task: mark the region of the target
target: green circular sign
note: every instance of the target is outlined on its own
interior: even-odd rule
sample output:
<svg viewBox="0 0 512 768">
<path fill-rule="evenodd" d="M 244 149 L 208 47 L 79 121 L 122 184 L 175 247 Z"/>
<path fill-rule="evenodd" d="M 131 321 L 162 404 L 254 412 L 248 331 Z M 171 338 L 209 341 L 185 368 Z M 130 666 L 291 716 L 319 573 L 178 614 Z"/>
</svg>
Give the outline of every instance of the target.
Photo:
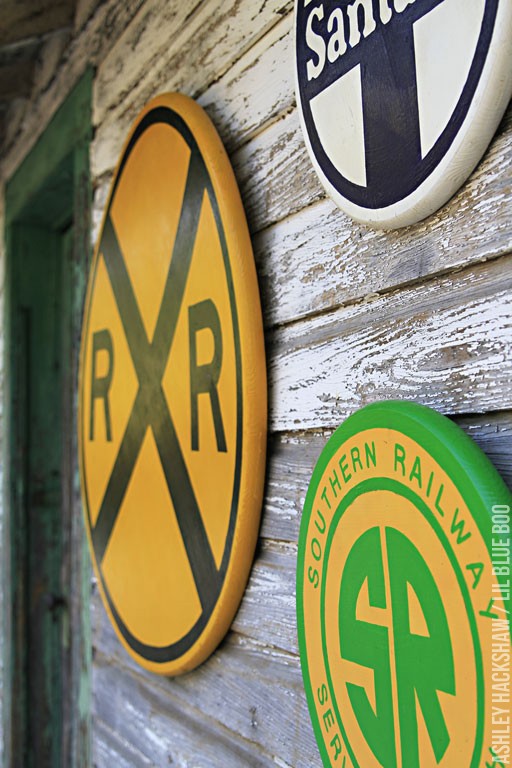
<svg viewBox="0 0 512 768">
<path fill-rule="evenodd" d="M 297 577 L 297 614 L 300 654 L 309 710 L 324 765 L 351 768 L 445 768 L 508 764 L 510 749 L 510 623 L 510 515 L 512 496 L 495 469 L 473 441 L 446 417 L 415 403 L 389 402 L 368 406 L 348 419 L 332 436 L 317 462 L 306 498 L 300 532 Z"/>
</svg>

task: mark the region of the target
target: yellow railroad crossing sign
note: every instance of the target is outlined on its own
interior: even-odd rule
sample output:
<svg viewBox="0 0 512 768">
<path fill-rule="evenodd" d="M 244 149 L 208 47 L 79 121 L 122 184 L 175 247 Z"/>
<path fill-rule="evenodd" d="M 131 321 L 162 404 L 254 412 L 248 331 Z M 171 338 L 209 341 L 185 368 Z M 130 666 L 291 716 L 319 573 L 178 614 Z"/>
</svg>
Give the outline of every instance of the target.
<svg viewBox="0 0 512 768">
<path fill-rule="evenodd" d="M 266 375 L 261 310 L 251 242 L 235 178 L 220 138 L 203 110 L 184 95 L 160 95 L 143 110 L 133 125 L 115 174 L 91 270 L 82 333 L 79 404 L 81 484 L 90 549 L 106 610 L 123 645 L 143 667 L 170 676 L 192 669 L 206 659 L 228 630 L 245 588 L 257 539 L 263 487 L 266 437 Z"/>
</svg>

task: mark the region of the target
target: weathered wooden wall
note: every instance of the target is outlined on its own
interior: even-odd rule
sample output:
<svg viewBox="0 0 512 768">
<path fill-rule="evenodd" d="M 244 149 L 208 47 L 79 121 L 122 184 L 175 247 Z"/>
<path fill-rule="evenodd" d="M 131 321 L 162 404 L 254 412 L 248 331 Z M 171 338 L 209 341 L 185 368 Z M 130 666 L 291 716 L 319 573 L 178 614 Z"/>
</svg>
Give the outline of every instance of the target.
<svg viewBox="0 0 512 768">
<path fill-rule="evenodd" d="M 93 676 L 94 760 L 98 768 L 152 766 L 232 768 L 278 765 L 282 768 L 312 768 L 321 764 L 307 711 L 297 651 L 295 612 L 295 567 L 301 507 L 316 458 L 334 428 L 354 410 L 379 398 L 405 398 L 421 402 L 453 417 L 483 448 L 512 487 L 512 254 L 512 109 L 507 113 L 485 157 L 462 190 L 439 213 L 416 226 L 393 232 L 375 232 L 353 223 L 325 197 L 307 155 L 300 130 L 294 94 L 292 0 L 108 0 L 98 3 L 83 1 L 74 38 L 46 85 L 9 126 L 10 145 L 2 163 L 3 176 L 9 176 L 89 60 L 97 66 L 93 104 L 95 136 L 91 149 L 95 236 L 117 158 L 130 123 L 148 98 L 165 90 L 180 90 L 197 99 L 209 113 L 225 142 L 238 178 L 252 233 L 264 311 L 270 392 L 268 470 L 260 540 L 248 589 L 230 633 L 212 658 L 197 671 L 175 680 L 161 679 L 137 669 L 117 642 L 95 590 L 92 601 L 94 671 Z"/>
</svg>

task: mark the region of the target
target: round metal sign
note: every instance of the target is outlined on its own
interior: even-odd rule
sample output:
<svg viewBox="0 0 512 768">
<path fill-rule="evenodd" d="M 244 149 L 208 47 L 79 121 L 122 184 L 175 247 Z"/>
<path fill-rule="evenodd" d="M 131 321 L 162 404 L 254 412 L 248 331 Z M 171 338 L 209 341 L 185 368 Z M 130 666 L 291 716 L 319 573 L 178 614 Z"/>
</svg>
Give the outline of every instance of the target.
<svg viewBox="0 0 512 768">
<path fill-rule="evenodd" d="M 115 174 L 89 278 L 82 337 L 79 403 L 81 483 L 90 548 L 105 607 L 124 647 L 144 668 L 170 676 L 196 667 L 215 649 L 232 622 L 246 585 L 258 532 L 263 489 L 266 435 L 266 378 L 262 320 L 255 266 L 244 212 L 231 165 L 214 127 L 202 109 L 185 96 L 174 94 L 155 98 L 134 122 Z"/>
<path fill-rule="evenodd" d="M 413 403 L 389 402 L 366 407 L 349 418 L 332 436 L 318 460 L 306 498 L 300 533 L 297 578 L 297 615 L 301 662 L 310 713 L 324 765 L 351 768 L 418 768 L 497 765 L 507 743 L 501 738 L 510 713 L 507 687 L 510 674 L 510 524 L 511 494 L 484 454 L 456 425 L 437 413 Z"/>
<path fill-rule="evenodd" d="M 512 89 L 512 2 L 506 0 L 296 0 L 296 54 L 297 98 L 306 143 L 319 178 L 337 205 L 355 219 L 378 228 L 401 227 L 418 221 L 439 209 L 464 183 L 486 150 L 508 103 Z"/>
</svg>

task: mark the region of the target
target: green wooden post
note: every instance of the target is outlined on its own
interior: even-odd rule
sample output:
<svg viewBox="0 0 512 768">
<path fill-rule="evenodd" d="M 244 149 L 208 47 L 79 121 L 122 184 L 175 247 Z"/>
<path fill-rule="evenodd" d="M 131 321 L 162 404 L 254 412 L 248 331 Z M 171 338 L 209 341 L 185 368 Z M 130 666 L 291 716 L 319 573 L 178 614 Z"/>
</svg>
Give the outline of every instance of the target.
<svg viewBox="0 0 512 768">
<path fill-rule="evenodd" d="M 10 558 L 1 564 L 6 606 L 4 648 L 4 765 L 13 768 L 42 768 L 65 765 L 74 768 L 90 766 L 89 727 L 90 630 L 89 621 L 90 574 L 82 521 L 77 463 L 76 418 L 79 339 L 85 283 L 90 253 L 90 190 L 88 150 L 91 132 L 92 71 L 87 71 L 9 183 L 6 192 L 6 233 L 7 255 L 5 322 L 6 422 L 9 433 L 8 474 L 4 523 L 10 543 Z"/>
</svg>

